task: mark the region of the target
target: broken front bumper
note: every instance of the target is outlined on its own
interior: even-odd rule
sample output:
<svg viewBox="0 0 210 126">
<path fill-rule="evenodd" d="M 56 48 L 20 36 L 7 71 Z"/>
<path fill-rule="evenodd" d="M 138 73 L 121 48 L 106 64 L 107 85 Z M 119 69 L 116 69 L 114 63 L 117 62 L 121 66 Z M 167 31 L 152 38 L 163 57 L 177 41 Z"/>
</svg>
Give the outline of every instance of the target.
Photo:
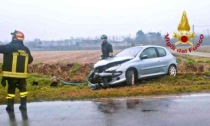
<svg viewBox="0 0 210 126">
<path fill-rule="evenodd" d="M 95 70 L 92 70 L 87 77 L 88 85 L 92 88 L 94 89 L 95 88 L 100 85 L 103 86 L 106 84 L 107 85 L 111 85 L 118 84 L 126 80 L 125 77 L 125 76 L 122 71 L 118 71 L 106 72 L 105 71 L 100 73 L 96 72 L 93 71 Z M 106 82 L 104 81 L 106 80 Z"/>
</svg>

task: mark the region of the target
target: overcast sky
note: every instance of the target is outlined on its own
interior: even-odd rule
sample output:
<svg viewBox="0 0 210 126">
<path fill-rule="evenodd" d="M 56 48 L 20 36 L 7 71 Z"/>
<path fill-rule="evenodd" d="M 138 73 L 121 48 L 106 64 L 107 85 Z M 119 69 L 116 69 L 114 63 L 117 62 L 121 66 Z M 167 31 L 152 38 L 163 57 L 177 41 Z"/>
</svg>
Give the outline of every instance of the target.
<svg viewBox="0 0 210 126">
<path fill-rule="evenodd" d="M 208 29 L 210 29 L 210 0 L 1 0 L 0 9 L 0 41 L 10 41 L 11 37 L 10 32 L 16 30 L 22 31 L 25 35 L 26 40 L 32 40 L 39 37 L 42 40 L 50 40 L 67 39 L 71 37 L 92 37 L 99 36 L 102 34 L 106 34 L 109 36 L 126 36 L 130 35 L 134 38 L 137 31 L 141 29 L 146 33 L 149 32 L 160 32 L 163 34 L 177 32 L 177 28 L 184 10 L 186 11 L 190 26 L 195 25 L 195 33 L 196 32 L 200 32 L 207 34 Z M 203 26 L 208 25 L 207 27 L 196 27 L 197 26 Z"/>
</svg>

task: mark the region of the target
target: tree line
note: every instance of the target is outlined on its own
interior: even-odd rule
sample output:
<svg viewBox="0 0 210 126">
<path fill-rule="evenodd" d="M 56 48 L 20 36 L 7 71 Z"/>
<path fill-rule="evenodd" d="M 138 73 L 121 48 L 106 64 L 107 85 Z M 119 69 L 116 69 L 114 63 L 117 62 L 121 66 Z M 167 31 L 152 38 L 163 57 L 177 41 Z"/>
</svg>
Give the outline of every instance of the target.
<svg viewBox="0 0 210 126">
<path fill-rule="evenodd" d="M 85 38 L 79 37 L 81 38 L 75 38 L 71 37 L 71 38 L 63 40 L 56 40 L 48 41 L 37 39 L 36 39 L 32 41 L 26 41 L 25 44 L 27 46 L 31 49 L 34 50 L 71 50 L 90 49 L 100 49 L 101 42 L 100 37 L 95 37 L 94 39 L 90 38 Z M 136 33 L 135 37 L 126 36 L 116 37 L 109 37 L 109 40 L 108 40 L 112 45 L 113 43 L 114 48 L 118 48 L 119 46 L 124 45 L 123 48 L 131 46 L 144 45 L 155 45 L 166 46 L 166 44 L 165 35 L 160 33 L 161 32 L 148 32 L 146 33 L 142 31 L 144 30 L 138 30 Z M 202 43 L 202 45 L 210 45 L 210 37 L 204 35 L 204 39 Z M 197 42 L 198 43 L 200 35 L 196 35 L 196 37 L 192 40 L 195 46 Z M 176 42 L 177 40 L 172 37 L 173 35 L 172 33 L 170 34 L 171 38 L 170 40 L 172 44 Z M 0 42 L 0 44 L 4 44 L 6 43 Z M 88 48 L 88 46 L 91 47 L 95 47 L 93 48 Z M 178 45 L 181 46 L 185 46 L 183 45 Z M 189 46 L 188 44 L 185 45 Z"/>
</svg>

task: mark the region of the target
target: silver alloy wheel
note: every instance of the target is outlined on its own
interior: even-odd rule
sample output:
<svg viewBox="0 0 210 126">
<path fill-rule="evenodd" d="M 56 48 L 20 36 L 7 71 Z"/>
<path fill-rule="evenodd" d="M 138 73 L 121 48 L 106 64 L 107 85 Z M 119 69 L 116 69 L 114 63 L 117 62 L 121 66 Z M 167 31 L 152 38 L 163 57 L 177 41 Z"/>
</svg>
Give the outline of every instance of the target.
<svg viewBox="0 0 210 126">
<path fill-rule="evenodd" d="M 169 74 L 169 75 L 174 76 L 176 76 L 176 71 L 177 73 L 176 67 L 173 65 L 172 64 L 169 68 L 169 72 L 168 70 Z"/>
<path fill-rule="evenodd" d="M 136 78 L 134 70 L 131 70 L 131 69 L 127 71 L 126 74 L 126 85 L 131 86 L 135 85 L 135 78 L 136 80 L 135 76 Z"/>
<path fill-rule="evenodd" d="M 135 76 L 133 71 L 131 78 L 131 85 L 134 85 L 135 83 Z"/>
</svg>

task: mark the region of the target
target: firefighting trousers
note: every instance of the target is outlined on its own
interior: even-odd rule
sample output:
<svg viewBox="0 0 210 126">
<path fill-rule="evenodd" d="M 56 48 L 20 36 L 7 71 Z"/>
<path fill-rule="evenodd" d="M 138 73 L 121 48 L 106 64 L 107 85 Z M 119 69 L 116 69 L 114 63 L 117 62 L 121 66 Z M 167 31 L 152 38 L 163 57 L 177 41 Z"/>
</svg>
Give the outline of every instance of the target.
<svg viewBox="0 0 210 126">
<path fill-rule="evenodd" d="M 9 99 L 13 99 L 15 96 L 15 89 L 18 88 L 20 93 L 20 97 L 23 98 L 25 98 L 27 96 L 26 83 L 26 79 L 24 78 L 7 78 L 8 84 L 8 93 L 6 98 Z"/>
</svg>

